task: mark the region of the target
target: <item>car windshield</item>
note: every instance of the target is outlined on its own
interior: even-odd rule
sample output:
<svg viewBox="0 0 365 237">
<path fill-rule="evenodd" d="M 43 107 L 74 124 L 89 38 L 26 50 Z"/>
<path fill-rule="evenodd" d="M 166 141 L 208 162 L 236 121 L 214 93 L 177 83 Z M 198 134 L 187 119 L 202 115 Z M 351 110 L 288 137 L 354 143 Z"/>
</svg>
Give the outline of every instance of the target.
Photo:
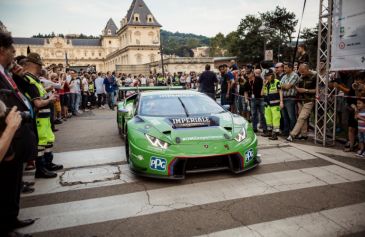
<svg viewBox="0 0 365 237">
<path fill-rule="evenodd" d="M 164 94 L 162 95 L 148 95 L 141 98 L 140 104 L 139 115 L 144 116 L 166 117 L 181 116 L 185 117 L 186 116 L 195 116 L 213 114 L 225 112 L 225 110 L 210 98 L 206 95 L 186 94 Z"/>
</svg>

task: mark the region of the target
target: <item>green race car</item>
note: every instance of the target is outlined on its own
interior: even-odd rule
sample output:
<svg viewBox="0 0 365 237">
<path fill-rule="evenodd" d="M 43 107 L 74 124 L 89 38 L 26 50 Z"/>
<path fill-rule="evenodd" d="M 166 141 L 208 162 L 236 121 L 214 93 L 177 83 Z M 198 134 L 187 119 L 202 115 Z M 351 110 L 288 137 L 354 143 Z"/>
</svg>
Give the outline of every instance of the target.
<svg viewBox="0 0 365 237">
<path fill-rule="evenodd" d="M 128 97 L 122 102 L 118 104 L 118 110 L 117 119 L 119 132 L 125 139 L 127 161 L 134 174 L 158 178 L 185 179 L 185 174 L 208 171 L 228 169 L 235 173 L 240 173 L 255 167 L 262 161 L 257 152 L 257 139 L 251 125 L 243 118 L 228 111 L 209 97 L 199 92 L 170 90 L 171 91 L 158 91 L 140 92 Z"/>
</svg>

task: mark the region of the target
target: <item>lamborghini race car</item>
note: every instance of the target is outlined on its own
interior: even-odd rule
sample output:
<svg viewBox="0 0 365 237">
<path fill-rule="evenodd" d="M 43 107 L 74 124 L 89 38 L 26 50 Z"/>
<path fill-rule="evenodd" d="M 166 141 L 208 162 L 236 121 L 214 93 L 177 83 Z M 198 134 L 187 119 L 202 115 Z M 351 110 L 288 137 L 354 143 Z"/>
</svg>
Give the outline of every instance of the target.
<svg viewBox="0 0 365 237">
<path fill-rule="evenodd" d="M 127 161 L 133 173 L 139 175 L 157 178 L 184 179 L 186 174 L 191 173 L 228 169 L 237 174 L 256 167 L 261 161 L 260 157 L 257 152 L 257 139 L 251 125 L 243 118 L 228 111 L 205 94 L 193 91 L 183 91 L 153 91 L 136 93 L 118 104 L 118 112 L 117 119 L 119 131 L 125 140 L 126 153 Z"/>
</svg>

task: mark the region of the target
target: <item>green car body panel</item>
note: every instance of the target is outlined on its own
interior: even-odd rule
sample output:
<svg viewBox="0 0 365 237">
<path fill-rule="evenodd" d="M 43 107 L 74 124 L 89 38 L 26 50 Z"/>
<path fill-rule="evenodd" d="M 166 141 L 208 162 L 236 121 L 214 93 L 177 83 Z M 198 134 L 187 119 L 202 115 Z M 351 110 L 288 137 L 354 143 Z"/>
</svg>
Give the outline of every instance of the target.
<svg viewBox="0 0 365 237">
<path fill-rule="evenodd" d="M 137 113 L 138 99 L 144 94 L 149 92 L 143 92 L 130 97 L 118 104 L 117 120 L 118 124 L 118 129 L 125 139 L 126 145 L 127 158 L 131 169 L 135 174 L 158 178 L 181 179 L 185 178 L 186 173 L 200 172 L 213 170 L 228 169 L 235 173 L 240 173 L 253 168 L 257 166 L 261 161 L 257 151 L 257 139 L 251 125 L 243 118 L 227 111 L 217 114 L 210 114 L 219 121 L 219 125 L 215 126 L 183 128 L 174 128 L 167 117 L 142 116 Z M 169 144 L 167 148 L 154 147 L 148 137 L 156 138 L 162 142 Z M 191 93 L 201 94 L 197 92 L 171 91 L 152 92 L 165 95 Z M 244 128 L 246 138 L 239 142 L 235 139 Z M 203 167 L 199 163 L 207 165 L 207 167 Z M 215 103 L 212 99 L 211 103 Z"/>
</svg>

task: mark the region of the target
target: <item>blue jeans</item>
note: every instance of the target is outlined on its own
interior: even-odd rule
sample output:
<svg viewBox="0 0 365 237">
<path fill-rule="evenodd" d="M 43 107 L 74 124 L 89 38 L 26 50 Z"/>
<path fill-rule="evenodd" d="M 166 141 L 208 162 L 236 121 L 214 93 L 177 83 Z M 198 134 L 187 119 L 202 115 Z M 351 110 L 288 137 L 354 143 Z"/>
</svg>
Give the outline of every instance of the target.
<svg viewBox="0 0 365 237">
<path fill-rule="evenodd" d="M 80 93 L 76 93 L 75 109 L 75 112 L 78 112 L 79 110 L 79 109 L 81 102 L 81 94 Z"/>
<path fill-rule="evenodd" d="M 251 109 L 253 124 L 253 129 L 256 130 L 257 130 L 258 121 L 260 121 L 261 126 L 264 131 L 268 130 L 267 129 L 267 127 L 264 115 L 265 103 L 263 98 L 254 98 L 252 99 L 251 100 Z"/>
<path fill-rule="evenodd" d="M 114 108 L 115 100 L 114 92 L 107 92 L 107 98 L 108 104 L 110 109 L 113 109 Z"/>
<path fill-rule="evenodd" d="M 74 93 L 70 93 L 69 96 L 70 101 L 69 99 L 70 109 L 73 114 L 74 113 L 76 112 L 75 104 L 76 100 L 76 94 Z"/>
<path fill-rule="evenodd" d="M 292 131 L 297 121 L 296 112 L 296 102 L 294 98 L 286 98 L 288 99 L 284 99 L 284 107 L 282 110 L 282 114 L 284 122 L 283 133 L 286 135 L 288 135 L 290 131 Z"/>
</svg>

